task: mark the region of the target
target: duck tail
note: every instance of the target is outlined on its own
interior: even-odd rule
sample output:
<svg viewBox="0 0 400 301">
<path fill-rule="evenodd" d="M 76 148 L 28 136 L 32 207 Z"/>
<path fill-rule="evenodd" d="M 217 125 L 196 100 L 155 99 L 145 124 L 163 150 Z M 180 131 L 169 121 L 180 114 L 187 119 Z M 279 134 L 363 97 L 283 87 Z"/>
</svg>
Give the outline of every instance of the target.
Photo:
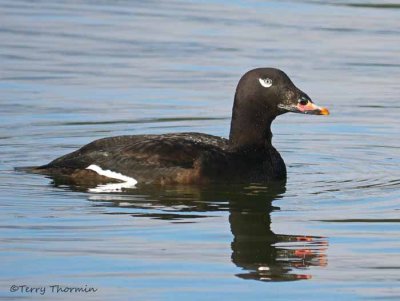
<svg viewBox="0 0 400 301">
<path fill-rule="evenodd" d="M 35 173 L 42 174 L 45 170 L 47 166 L 45 165 L 41 165 L 43 166 L 30 166 L 14 167 L 14 171 L 21 172 L 31 173 Z"/>
</svg>

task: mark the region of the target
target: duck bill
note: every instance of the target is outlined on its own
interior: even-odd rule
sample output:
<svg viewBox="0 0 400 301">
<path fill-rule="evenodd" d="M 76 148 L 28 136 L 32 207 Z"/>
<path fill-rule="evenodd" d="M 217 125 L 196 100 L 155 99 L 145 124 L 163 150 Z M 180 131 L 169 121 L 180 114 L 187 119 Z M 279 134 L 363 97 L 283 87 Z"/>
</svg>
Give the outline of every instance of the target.
<svg viewBox="0 0 400 301">
<path fill-rule="evenodd" d="M 330 113 L 328 109 L 324 107 L 320 107 L 311 102 L 309 102 L 305 105 L 298 104 L 297 103 L 296 108 L 294 111 L 298 113 L 308 114 L 317 115 L 329 115 Z"/>
</svg>

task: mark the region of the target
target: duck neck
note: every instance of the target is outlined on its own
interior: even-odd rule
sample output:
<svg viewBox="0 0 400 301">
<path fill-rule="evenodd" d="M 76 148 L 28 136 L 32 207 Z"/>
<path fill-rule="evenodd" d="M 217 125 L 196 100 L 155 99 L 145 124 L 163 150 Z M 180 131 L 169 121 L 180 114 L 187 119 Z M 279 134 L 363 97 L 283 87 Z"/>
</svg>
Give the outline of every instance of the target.
<svg viewBox="0 0 400 301">
<path fill-rule="evenodd" d="M 271 124 L 275 118 L 272 114 L 268 114 L 268 107 L 264 109 L 267 111 L 259 111 L 260 106 L 246 106 L 240 107 L 240 101 L 235 97 L 234 107 L 233 108 L 231 126 L 229 138 L 230 149 L 241 151 L 240 150 L 246 151 L 267 150 L 272 148 L 271 139 L 272 141 Z M 252 102 L 256 104 L 256 101 Z"/>
</svg>

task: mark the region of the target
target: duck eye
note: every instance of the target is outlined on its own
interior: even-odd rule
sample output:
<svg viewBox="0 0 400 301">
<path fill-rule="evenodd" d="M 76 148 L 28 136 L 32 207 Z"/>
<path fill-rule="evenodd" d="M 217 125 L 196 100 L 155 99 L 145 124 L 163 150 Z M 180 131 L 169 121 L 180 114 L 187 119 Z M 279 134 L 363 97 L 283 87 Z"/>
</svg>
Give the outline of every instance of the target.
<svg viewBox="0 0 400 301">
<path fill-rule="evenodd" d="M 299 99 L 298 102 L 299 104 L 304 106 L 308 104 L 309 100 L 305 98 L 303 98 L 303 97 Z"/>
<path fill-rule="evenodd" d="M 262 86 L 266 88 L 268 88 L 272 86 L 272 80 L 269 78 L 259 78 L 259 81 Z"/>
</svg>

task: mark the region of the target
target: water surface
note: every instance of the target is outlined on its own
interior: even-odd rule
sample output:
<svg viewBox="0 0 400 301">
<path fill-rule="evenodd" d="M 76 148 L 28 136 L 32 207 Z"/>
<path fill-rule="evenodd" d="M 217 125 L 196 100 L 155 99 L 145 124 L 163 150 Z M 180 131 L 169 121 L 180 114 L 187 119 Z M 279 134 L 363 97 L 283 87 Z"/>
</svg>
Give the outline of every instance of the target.
<svg viewBox="0 0 400 301">
<path fill-rule="evenodd" d="M 0 4 L 0 218 L 0 296 L 4 299 L 71 300 L 71 293 L 10 292 L 11 285 L 93 287 L 97 292 L 72 294 L 78 300 L 339 300 L 400 300 L 400 238 L 399 234 L 400 144 L 399 100 L 400 4 L 396 1 L 145 1 L 20 1 L 2 0 Z M 13 167 L 43 164 L 97 138 L 114 135 L 192 131 L 228 136 L 233 95 L 237 81 L 245 71 L 262 65 L 281 68 L 316 102 L 331 109 L 329 118 L 289 114 L 279 117 L 273 125 L 274 144 L 285 159 L 288 169 L 287 184 L 263 186 L 249 184 L 244 186 L 143 188 L 124 193 L 96 194 L 55 183 L 41 176 L 15 172 Z"/>
</svg>

